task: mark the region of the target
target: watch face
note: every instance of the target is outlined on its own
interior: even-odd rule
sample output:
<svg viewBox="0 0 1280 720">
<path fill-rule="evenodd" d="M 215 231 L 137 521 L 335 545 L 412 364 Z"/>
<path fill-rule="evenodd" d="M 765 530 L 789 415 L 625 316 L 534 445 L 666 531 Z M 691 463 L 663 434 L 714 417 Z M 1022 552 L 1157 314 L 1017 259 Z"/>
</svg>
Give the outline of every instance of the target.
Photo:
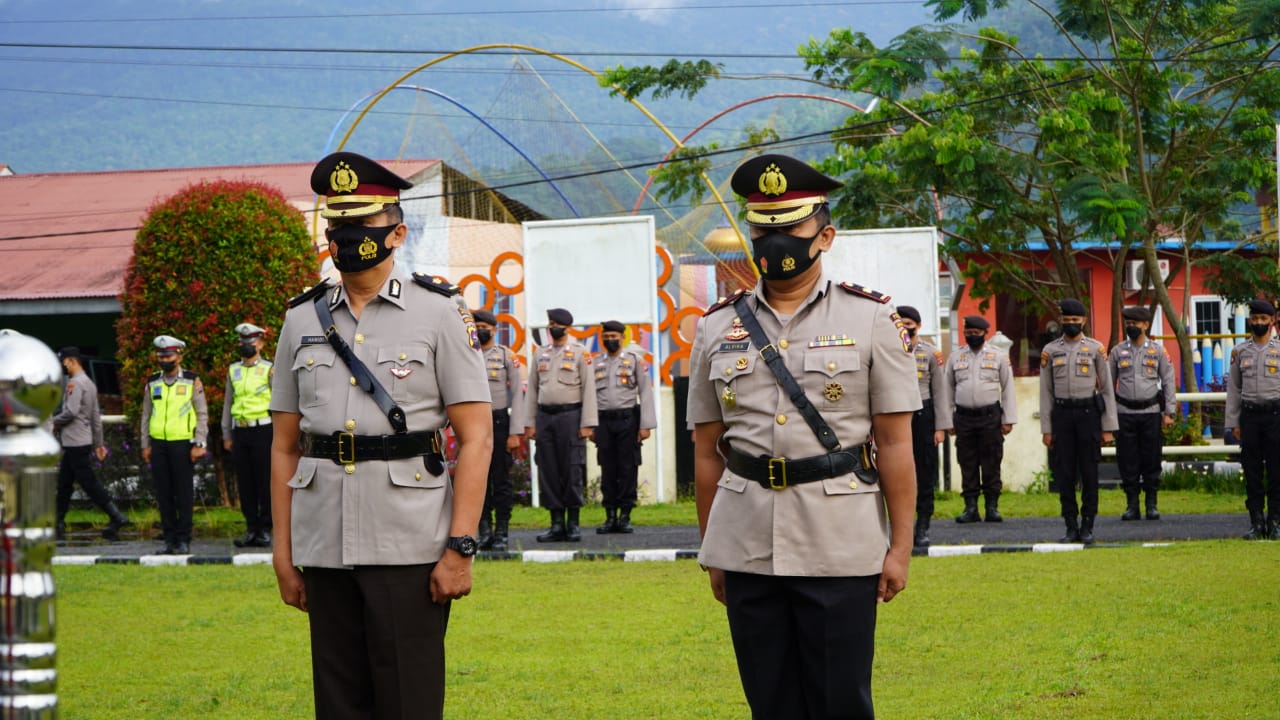
<svg viewBox="0 0 1280 720">
<path fill-rule="evenodd" d="M 476 539 L 468 535 L 450 539 L 449 546 L 457 551 L 464 556 L 469 557 L 476 554 L 478 547 Z"/>
</svg>

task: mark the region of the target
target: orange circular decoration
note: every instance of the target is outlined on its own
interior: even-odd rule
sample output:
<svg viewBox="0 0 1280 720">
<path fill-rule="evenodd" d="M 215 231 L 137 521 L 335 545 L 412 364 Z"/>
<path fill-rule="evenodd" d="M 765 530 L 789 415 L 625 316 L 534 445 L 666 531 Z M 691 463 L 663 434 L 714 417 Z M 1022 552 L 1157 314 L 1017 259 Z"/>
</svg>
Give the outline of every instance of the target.
<svg viewBox="0 0 1280 720">
<path fill-rule="evenodd" d="M 657 296 L 661 303 L 665 312 L 661 313 L 664 319 L 660 321 L 658 328 L 659 332 L 666 331 L 669 327 L 675 311 L 674 302 L 670 294 L 660 288 L 657 292 Z"/>
<path fill-rule="evenodd" d="M 685 338 L 680 329 L 684 319 L 689 316 L 695 316 L 699 317 L 704 313 L 704 309 L 693 306 L 686 306 L 678 310 L 674 316 L 670 331 L 671 336 L 677 346 L 684 349 L 687 353 L 692 344 L 692 338 Z"/>
<path fill-rule="evenodd" d="M 676 362 L 689 357 L 689 350 L 685 348 L 676 351 L 669 355 L 665 358 L 661 370 L 661 379 L 663 383 L 669 386 L 673 384 L 671 373 L 671 369 Z"/>
<path fill-rule="evenodd" d="M 658 257 L 662 262 L 663 268 L 659 274 L 656 283 L 659 288 L 666 284 L 669 280 L 673 271 L 673 262 L 670 253 L 666 248 L 659 245 L 656 248 L 656 253 Z"/>
<path fill-rule="evenodd" d="M 512 344 L 511 349 L 519 353 L 523 347 L 525 340 L 525 329 L 514 316 L 506 313 L 496 314 L 495 319 L 508 325 L 515 331 L 515 336 Z"/>
<path fill-rule="evenodd" d="M 523 292 L 524 285 L 523 266 L 523 259 L 520 253 L 513 251 L 507 251 L 498 255 L 490 265 L 490 276 L 493 283 L 492 287 L 506 295 L 515 295 Z M 515 260 L 521 267 L 521 276 L 519 282 L 513 286 L 502 285 L 498 279 L 499 272 L 502 266 L 507 260 Z"/>
<path fill-rule="evenodd" d="M 463 290 L 472 283 L 479 283 L 489 292 L 485 293 L 492 298 L 493 292 L 492 284 L 488 278 L 478 274 L 470 274 L 457 281 L 456 285 Z M 493 302 L 490 299 L 490 304 Z"/>
</svg>

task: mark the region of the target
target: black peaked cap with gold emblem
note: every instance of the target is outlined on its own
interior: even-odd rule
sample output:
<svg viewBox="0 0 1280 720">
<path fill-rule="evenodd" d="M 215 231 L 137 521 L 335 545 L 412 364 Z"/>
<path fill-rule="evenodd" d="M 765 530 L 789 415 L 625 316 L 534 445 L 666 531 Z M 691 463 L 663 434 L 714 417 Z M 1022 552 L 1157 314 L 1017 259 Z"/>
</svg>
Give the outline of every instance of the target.
<svg viewBox="0 0 1280 720">
<path fill-rule="evenodd" d="M 325 218 L 355 218 L 378 214 L 388 207 L 399 203 L 401 190 L 412 188 L 412 183 L 392 172 L 375 161 L 355 153 L 342 151 L 331 154 L 319 161 L 313 170 L 310 181 L 312 191 L 326 197 L 326 205 L 320 214 Z"/>
<path fill-rule="evenodd" d="M 734 192 L 746 199 L 746 221 L 752 225 L 762 227 L 779 227 L 793 225 L 806 220 L 828 201 L 826 192 L 843 187 L 842 183 L 823 174 L 804 162 L 788 156 L 776 154 L 766 154 L 747 160 L 736 169 L 731 179 L 731 186 Z"/>
</svg>

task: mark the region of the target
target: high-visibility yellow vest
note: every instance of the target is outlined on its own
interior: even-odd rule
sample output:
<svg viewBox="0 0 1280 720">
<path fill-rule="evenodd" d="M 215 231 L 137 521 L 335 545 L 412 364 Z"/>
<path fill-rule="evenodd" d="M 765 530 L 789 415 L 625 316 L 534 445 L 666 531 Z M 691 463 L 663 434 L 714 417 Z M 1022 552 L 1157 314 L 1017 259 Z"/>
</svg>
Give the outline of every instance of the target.
<svg viewBox="0 0 1280 720">
<path fill-rule="evenodd" d="M 194 437 L 197 420 L 197 416 L 194 405 L 195 384 L 198 378 L 195 373 L 183 370 L 172 384 L 165 382 L 162 374 L 157 373 L 150 378 L 148 384 L 148 394 L 151 399 L 152 408 L 149 424 L 149 433 L 152 439 L 168 441 L 190 440 Z"/>
<path fill-rule="evenodd" d="M 231 415 L 234 420 L 256 420 L 268 417 L 271 394 L 270 377 L 272 362 L 262 359 L 248 367 L 241 362 L 232 363 L 229 370 L 229 377 L 233 392 Z"/>
</svg>

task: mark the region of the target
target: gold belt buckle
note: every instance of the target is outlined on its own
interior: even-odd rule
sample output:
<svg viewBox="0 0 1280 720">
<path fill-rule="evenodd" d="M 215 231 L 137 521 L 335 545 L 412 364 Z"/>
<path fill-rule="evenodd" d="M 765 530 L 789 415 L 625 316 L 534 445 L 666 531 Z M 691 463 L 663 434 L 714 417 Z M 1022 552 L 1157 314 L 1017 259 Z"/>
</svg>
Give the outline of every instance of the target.
<svg viewBox="0 0 1280 720">
<path fill-rule="evenodd" d="M 782 457 L 773 457 L 768 459 L 767 463 L 769 486 L 771 490 L 781 490 L 787 488 L 786 465 L 786 458 Z M 775 477 L 774 470 L 775 462 L 780 469 L 780 485 L 779 478 Z"/>
<path fill-rule="evenodd" d="M 338 460 L 340 464 L 352 464 L 356 462 L 355 453 L 355 439 L 353 434 L 349 432 L 341 432 L 337 434 L 338 450 Z M 346 452 L 344 454 L 344 444 Z"/>
</svg>

